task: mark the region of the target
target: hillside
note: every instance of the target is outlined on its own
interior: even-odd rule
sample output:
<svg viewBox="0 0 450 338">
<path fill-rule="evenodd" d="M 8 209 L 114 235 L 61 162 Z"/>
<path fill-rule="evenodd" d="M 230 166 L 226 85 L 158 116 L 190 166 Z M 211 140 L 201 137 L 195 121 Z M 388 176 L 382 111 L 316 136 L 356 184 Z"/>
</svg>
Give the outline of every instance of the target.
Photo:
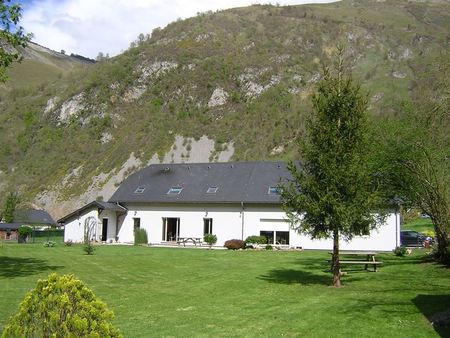
<svg viewBox="0 0 450 338">
<path fill-rule="evenodd" d="M 418 89 L 427 76 L 426 68 L 450 45 L 450 5 L 449 1 L 431 2 L 394 1 L 346 1 L 323 5 L 279 6 L 261 5 L 203 14 L 154 30 L 150 39 L 118 56 L 87 67 L 77 67 L 63 74 L 35 84 L 27 79 L 40 71 L 33 67 L 16 78 L 26 85 L 15 85 L 13 80 L 0 93 L 0 191 L 18 190 L 24 199 L 46 208 L 57 217 L 92 199 L 107 199 L 126 176 L 148 163 L 278 159 L 290 159 L 296 156 L 295 142 L 310 107 L 309 97 L 320 77 L 321 63 L 329 61 L 338 42 L 345 43 L 353 73 L 370 95 L 370 111 L 373 117 L 401 114 L 401 102 L 421 94 Z"/>
<path fill-rule="evenodd" d="M 95 61 L 75 55 L 65 55 L 34 43 L 30 42 L 26 48 L 20 47 L 17 49 L 21 54 L 23 58 L 22 62 L 14 64 L 7 72 L 9 80 L 6 84 L 0 84 L 0 92 L 19 88 L 23 88 L 31 85 L 35 86 L 45 82 L 54 81 L 60 78 L 71 71 L 75 71 L 80 67 L 87 66 L 95 63 Z"/>
</svg>

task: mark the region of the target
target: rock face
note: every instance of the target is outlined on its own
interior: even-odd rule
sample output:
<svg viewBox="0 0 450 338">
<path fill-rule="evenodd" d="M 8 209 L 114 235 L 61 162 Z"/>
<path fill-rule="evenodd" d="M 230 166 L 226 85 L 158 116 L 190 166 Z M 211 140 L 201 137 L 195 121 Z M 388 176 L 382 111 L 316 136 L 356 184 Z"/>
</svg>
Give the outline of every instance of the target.
<svg viewBox="0 0 450 338">
<path fill-rule="evenodd" d="M 196 140 L 190 137 L 186 138 L 180 135 L 176 135 L 175 141 L 170 150 L 164 156 L 161 163 L 187 163 L 210 162 L 212 161 L 225 162 L 230 160 L 234 153 L 234 147 L 232 143 L 226 143 L 221 146 L 221 150 L 217 151 L 216 148 L 215 141 L 204 135 L 200 139 Z M 155 157 L 153 157 L 148 164 L 159 163 L 159 161 L 155 161 Z"/>
<path fill-rule="evenodd" d="M 158 78 L 162 76 L 168 72 L 178 67 L 178 63 L 169 61 L 156 61 L 149 64 L 144 64 L 138 67 L 137 71 L 141 73 L 140 78 L 139 76 L 138 82 L 145 82 L 147 79 Z"/>
<path fill-rule="evenodd" d="M 139 158 L 132 152 L 129 157 L 117 171 L 113 170 L 108 173 L 101 173 L 93 177 L 89 186 L 84 193 L 80 196 L 61 201 L 61 196 L 60 192 L 62 188 L 71 186 L 76 183 L 76 180 L 83 176 L 83 167 L 81 166 L 70 171 L 59 184 L 50 189 L 45 191 L 38 195 L 34 201 L 35 204 L 46 210 L 55 218 L 59 218 L 88 203 L 99 198 L 106 200 L 110 198 L 122 181 L 130 175 L 146 165 L 162 163 L 194 163 L 214 161 L 219 162 L 226 162 L 230 160 L 234 153 L 234 147 L 232 143 L 223 144 L 220 151 L 216 151 L 215 141 L 204 136 L 197 140 L 177 135 L 174 143 L 171 148 L 163 157 L 161 162 L 156 153 L 146 164 Z M 110 136 L 102 135 L 102 143 L 104 138 L 108 139 Z"/>
<path fill-rule="evenodd" d="M 224 89 L 219 87 L 220 88 L 216 88 L 210 98 L 208 103 L 208 107 L 212 107 L 221 106 L 225 104 L 229 95 L 228 94 Z"/>
<path fill-rule="evenodd" d="M 145 93 L 146 89 L 146 87 L 144 86 L 134 86 L 136 87 L 131 87 L 124 93 L 123 98 L 122 98 L 124 102 L 132 102 L 138 99 Z"/>
<path fill-rule="evenodd" d="M 84 99 L 84 95 L 85 94 L 81 93 L 79 94 L 74 96 L 70 99 L 69 100 L 64 102 L 58 112 L 58 118 L 59 122 L 64 122 L 62 123 L 68 122 L 69 119 L 73 116 L 78 116 L 78 115 L 85 107 Z"/>
<path fill-rule="evenodd" d="M 265 91 L 271 87 L 272 87 L 280 82 L 281 78 L 279 75 L 272 75 L 268 83 L 264 84 L 260 84 L 259 80 L 261 76 L 272 70 L 268 67 L 260 69 L 252 68 L 247 68 L 244 74 L 239 75 L 238 79 L 242 86 L 244 91 L 244 95 L 248 98 L 255 98 L 261 95 Z"/>
<path fill-rule="evenodd" d="M 46 115 L 51 112 L 57 107 L 57 102 L 58 104 L 59 98 L 57 97 L 52 97 L 54 98 L 50 98 L 47 102 L 47 104 L 44 110 L 44 115 Z"/>
</svg>

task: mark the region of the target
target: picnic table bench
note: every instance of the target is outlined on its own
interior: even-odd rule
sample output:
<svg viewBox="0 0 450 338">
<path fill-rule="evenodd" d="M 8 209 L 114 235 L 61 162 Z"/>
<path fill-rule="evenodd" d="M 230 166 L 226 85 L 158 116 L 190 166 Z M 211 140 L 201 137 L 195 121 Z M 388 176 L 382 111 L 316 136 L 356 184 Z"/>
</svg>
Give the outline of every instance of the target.
<svg viewBox="0 0 450 338">
<path fill-rule="evenodd" d="M 186 243 L 191 242 L 192 242 L 196 247 L 198 243 L 201 247 L 202 242 L 202 238 L 192 237 L 179 237 L 177 241 L 177 243 L 178 245 L 183 244 L 183 246 L 186 246 Z"/>
<path fill-rule="evenodd" d="M 350 259 L 346 258 L 342 259 L 340 257 L 339 262 L 341 264 L 350 264 L 348 265 L 357 264 L 364 265 L 367 271 L 369 265 L 373 266 L 374 272 L 378 271 L 377 270 L 377 265 L 381 265 L 383 263 L 380 261 L 376 261 L 376 252 L 360 251 L 340 251 L 338 256 L 349 256 L 356 257 L 356 259 Z M 365 255 L 365 259 L 357 258 Z M 330 258 L 327 262 L 332 263 Z M 333 255 L 333 252 L 327 252 L 332 255 Z M 331 266 L 330 270 L 333 267 Z"/>
</svg>

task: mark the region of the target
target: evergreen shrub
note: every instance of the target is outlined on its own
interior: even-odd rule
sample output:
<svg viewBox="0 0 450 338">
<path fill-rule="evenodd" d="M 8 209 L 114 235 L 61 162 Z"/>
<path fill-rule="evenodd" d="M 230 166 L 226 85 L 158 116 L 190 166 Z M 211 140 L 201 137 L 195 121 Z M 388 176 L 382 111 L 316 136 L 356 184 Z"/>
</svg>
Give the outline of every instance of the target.
<svg viewBox="0 0 450 338">
<path fill-rule="evenodd" d="M 11 317 L 2 334 L 2 338 L 11 337 L 121 337 L 119 330 L 114 327 L 111 322 L 114 316 L 113 312 L 107 308 L 106 304 L 99 300 L 90 289 L 72 275 L 59 276 L 53 272 L 46 280 L 39 280 L 35 289 L 26 294 L 25 299 L 21 302 L 18 313 Z"/>
<path fill-rule="evenodd" d="M 217 241 L 217 236 L 213 234 L 205 234 L 203 239 L 204 241 L 205 242 L 210 246 L 214 245 Z"/>
<path fill-rule="evenodd" d="M 408 251 L 406 247 L 402 246 L 397 246 L 393 251 L 396 256 L 403 257 L 407 255 Z"/>
<path fill-rule="evenodd" d="M 139 228 L 135 230 L 134 235 L 134 244 L 137 245 L 144 244 L 148 244 L 148 236 L 146 230 L 141 228 Z"/>
</svg>

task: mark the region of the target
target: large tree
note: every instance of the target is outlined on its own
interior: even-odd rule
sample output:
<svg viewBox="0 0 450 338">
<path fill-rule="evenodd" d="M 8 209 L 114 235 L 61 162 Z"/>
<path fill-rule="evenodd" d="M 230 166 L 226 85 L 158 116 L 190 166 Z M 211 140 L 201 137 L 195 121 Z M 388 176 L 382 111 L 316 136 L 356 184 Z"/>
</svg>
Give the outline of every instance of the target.
<svg viewBox="0 0 450 338">
<path fill-rule="evenodd" d="M 18 24 L 21 17 L 22 9 L 19 3 L 14 3 L 12 5 L 10 0 L 0 0 L 0 82 L 6 81 L 6 69 L 15 61 L 20 60 L 21 54 L 14 48 L 20 46 L 25 47 L 27 43 L 31 38 L 31 34 L 25 34 L 23 27 Z"/>
<path fill-rule="evenodd" d="M 366 121 L 367 97 L 345 69 L 343 51 L 339 50 L 336 64 L 332 69 L 326 68 L 317 90 L 313 97 L 313 112 L 306 124 L 306 133 L 299 143 L 301 159 L 298 163 L 289 162 L 289 169 L 294 179 L 289 184 L 282 186 L 281 195 L 287 214 L 298 231 L 307 234 L 313 238 L 333 238 L 332 270 L 333 274 L 333 285 L 337 287 L 341 286 L 339 258 L 339 239 L 349 240 L 356 235 L 368 234 L 370 230 L 376 226 L 382 215 L 376 212 L 381 200 L 374 177 L 371 163 L 368 159 L 369 152 Z"/>
<path fill-rule="evenodd" d="M 446 53 L 424 70 L 423 82 L 420 89 L 421 94 L 414 99 L 413 104 L 405 104 L 403 114 L 399 119 L 387 121 L 380 132 L 380 138 L 385 138 L 385 161 L 389 174 L 389 184 L 407 205 L 419 207 L 430 216 L 433 223 L 437 240 L 437 247 L 436 258 L 442 262 L 448 262 L 450 258 L 449 246 L 450 242 L 450 113 L 450 52 Z"/>
<path fill-rule="evenodd" d="M 12 192 L 10 192 L 6 198 L 3 210 L 2 216 L 0 219 L 3 218 L 3 221 L 7 223 L 12 223 L 14 220 L 14 213 L 19 202 L 19 199 L 17 194 Z"/>
</svg>

